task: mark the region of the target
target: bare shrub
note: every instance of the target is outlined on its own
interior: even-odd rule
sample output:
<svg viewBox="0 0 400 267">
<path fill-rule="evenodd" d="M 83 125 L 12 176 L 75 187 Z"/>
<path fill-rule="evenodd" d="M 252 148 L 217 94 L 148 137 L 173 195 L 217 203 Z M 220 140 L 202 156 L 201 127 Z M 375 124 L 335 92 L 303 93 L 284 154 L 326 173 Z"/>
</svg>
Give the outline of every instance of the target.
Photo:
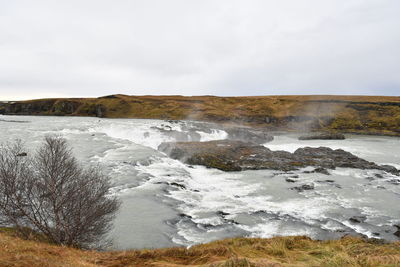
<svg viewBox="0 0 400 267">
<path fill-rule="evenodd" d="M 51 136 L 45 138 L 44 143 L 33 156 L 25 156 L 24 149 L 21 142 L 1 146 L 0 157 L 0 222 L 4 225 L 10 225 L 16 228 L 21 234 L 27 236 L 29 228 L 42 233 L 50 240 L 55 243 L 69 246 L 88 247 L 100 241 L 109 230 L 115 214 L 119 207 L 120 203 L 115 197 L 109 196 L 111 186 L 109 178 L 101 173 L 99 167 L 83 168 L 76 161 L 64 138 Z"/>
</svg>

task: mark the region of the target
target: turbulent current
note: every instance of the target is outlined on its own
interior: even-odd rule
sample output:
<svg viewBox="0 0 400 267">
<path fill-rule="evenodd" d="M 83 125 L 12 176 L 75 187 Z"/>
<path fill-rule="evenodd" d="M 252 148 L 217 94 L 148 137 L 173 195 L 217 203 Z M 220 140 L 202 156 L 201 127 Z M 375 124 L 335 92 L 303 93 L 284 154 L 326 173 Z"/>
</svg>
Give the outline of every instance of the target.
<svg viewBox="0 0 400 267">
<path fill-rule="evenodd" d="M 189 140 L 195 135 L 202 141 L 218 140 L 227 138 L 227 133 L 209 124 L 193 122 L 180 122 L 156 120 L 113 119 L 63 117 L 0 116 L 0 143 L 21 138 L 30 150 L 40 145 L 45 135 L 58 134 L 66 138 L 73 149 L 75 156 L 85 164 L 98 164 L 111 177 L 114 184 L 112 193 L 119 196 L 123 204 L 116 218 L 111 235 L 116 249 L 137 248 L 152 248 L 182 245 L 186 246 L 234 236 L 269 237 L 280 235 L 306 235 L 316 239 L 329 239 L 338 238 L 346 234 L 359 234 L 391 241 L 397 240 L 395 225 L 400 224 L 400 177 L 377 170 L 366 170 L 339 168 L 329 171 L 331 175 L 307 172 L 308 168 L 290 172 L 263 170 L 235 172 L 225 172 L 200 166 L 191 166 L 170 158 L 156 150 L 160 143 L 184 136 Z M 392 137 L 364 136 L 350 136 L 345 140 L 323 140 L 299 141 L 296 134 L 279 134 L 274 140 L 263 145 L 273 150 L 284 150 L 292 152 L 298 148 L 307 146 L 341 148 L 360 157 L 378 164 L 387 164 L 400 168 L 400 139 Z M 291 188 L 311 183 L 315 189 L 299 192 Z M 292 183 L 291 177 L 296 177 L 296 184 Z"/>
</svg>

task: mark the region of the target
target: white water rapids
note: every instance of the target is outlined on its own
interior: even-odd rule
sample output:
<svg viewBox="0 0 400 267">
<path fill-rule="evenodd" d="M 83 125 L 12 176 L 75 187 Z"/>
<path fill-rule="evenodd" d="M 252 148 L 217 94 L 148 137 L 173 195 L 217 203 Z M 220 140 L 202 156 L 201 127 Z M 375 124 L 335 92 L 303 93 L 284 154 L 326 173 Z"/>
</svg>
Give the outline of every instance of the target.
<svg viewBox="0 0 400 267">
<path fill-rule="evenodd" d="M 122 199 L 123 204 L 116 218 L 114 228 L 110 234 L 117 249 L 136 248 L 150 248 L 183 245 L 191 245 L 234 236 L 270 237 L 276 235 L 305 235 L 319 239 L 337 238 L 346 234 L 363 234 L 369 237 L 398 240 L 393 234 L 396 230 L 394 224 L 400 224 L 400 177 L 376 170 L 363 170 L 344 168 L 329 171 L 331 175 L 316 173 L 304 173 L 304 169 L 288 173 L 269 170 L 234 172 L 225 172 L 200 166 L 190 166 L 169 158 L 156 150 L 161 142 L 176 140 L 164 132 L 171 130 L 185 134 L 193 131 L 204 141 L 223 139 L 227 137 L 227 133 L 207 124 L 188 122 L 177 122 L 157 120 L 107 119 L 74 117 L 0 116 L 0 143 L 21 138 L 29 149 L 39 146 L 46 134 L 60 134 L 66 138 L 73 149 L 75 156 L 85 164 L 99 164 L 114 182 L 113 192 Z M 307 146 L 341 148 L 365 159 L 381 164 L 390 164 L 400 169 L 400 138 L 371 136 L 350 136 L 345 140 L 326 140 L 298 141 L 295 134 L 275 135 L 275 140 L 264 145 L 273 150 L 286 150 L 292 152 L 297 148 Z M 290 188 L 305 184 L 313 184 L 315 189 L 299 192 Z M 298 176 L 296 184 L 285 181 L 292 176 Z M 352 216 L 361 216 L 361 222 L 357 223 L 351 220 Z"/>
</svg>

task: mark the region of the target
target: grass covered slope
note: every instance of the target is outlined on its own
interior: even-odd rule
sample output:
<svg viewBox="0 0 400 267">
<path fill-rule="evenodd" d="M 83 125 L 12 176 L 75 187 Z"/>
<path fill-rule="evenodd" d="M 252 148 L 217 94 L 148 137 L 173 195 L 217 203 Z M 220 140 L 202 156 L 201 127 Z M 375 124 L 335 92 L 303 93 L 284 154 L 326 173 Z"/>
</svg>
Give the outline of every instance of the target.
<svg viewBox="0 0 400 267">
<path fill-rule="evenodd" d="M 5 103 L 0 103 L 0 114 L 43 115 L 94 116 L 112 118 L 138 118 L 161 119 L 172 119 L 176 120 L 187 119 L 209 121 L 223 123 L 240 123 L 281 130 L 298 130 L 302 131 L 315 130 L 321 130 L 368 134 L 400 135 L 400 97 L 368 96 L 269 96 L 235 97 L 195 96 L 190 97 L 180 96 L 138 96 L 112 95 L 98 98 L 45 99 Z"/>
<path fill-rule="evenodd" d="M 22 240 L 10 234 L 0 233 L 0 266 L 83 266 L 164 266 L 168 267 L 189 266 L 272 266 L 276 267 L 281 266 L 303 267 L 322 266 L 330 267 L 337 266 L 343 267 L 350 266 L 355 267 L 400 266 L 400 242 L 388 244 L 381 244 L 373 242 L 364 241 L 358 238 L 346 237 L 340 240 L 328 241 L 314 241 L 306 237 L 277 237 L 269 239 L 249 238 L 237 238 L 218 241 L 207 244 L 195 246 L 189 249 L 181 248 L 172 248 L 153 250 L 141 250 L 106 252 L 86 251 L 71 248 L 52 245 L 43 242 Z"/>
</svg>

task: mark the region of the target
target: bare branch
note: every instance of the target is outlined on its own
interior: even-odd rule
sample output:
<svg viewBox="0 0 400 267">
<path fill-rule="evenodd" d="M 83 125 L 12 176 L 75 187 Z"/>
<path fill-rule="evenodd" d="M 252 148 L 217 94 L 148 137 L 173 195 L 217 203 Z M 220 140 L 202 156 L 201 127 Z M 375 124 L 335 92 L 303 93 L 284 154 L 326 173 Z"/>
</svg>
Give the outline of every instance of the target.
<svg viewBox="0 0 400 267">
<path fill-rule="evenodd" d="M 88 247 L 92 244 L 101 240 L 110 228 L 115 214 L 121 204 L 115 197 L 109 196 L 109 190 L 111 186 L 109 178 L 102 174 L 98 166 L 87 169 L 80 167 L 67 144 L 66 140 L 57 136 L 49 136 L 45 138 L 44 143 L 32 157 L 24 151 L 24 147 L 20 141 L 13 144 L 0 146 L 0 224 L 15 226 L 22 234 L 26 234 L 26 229 L 29 228 L 44 234 L 53 242 L 69 246 Z"/>
</svg>

